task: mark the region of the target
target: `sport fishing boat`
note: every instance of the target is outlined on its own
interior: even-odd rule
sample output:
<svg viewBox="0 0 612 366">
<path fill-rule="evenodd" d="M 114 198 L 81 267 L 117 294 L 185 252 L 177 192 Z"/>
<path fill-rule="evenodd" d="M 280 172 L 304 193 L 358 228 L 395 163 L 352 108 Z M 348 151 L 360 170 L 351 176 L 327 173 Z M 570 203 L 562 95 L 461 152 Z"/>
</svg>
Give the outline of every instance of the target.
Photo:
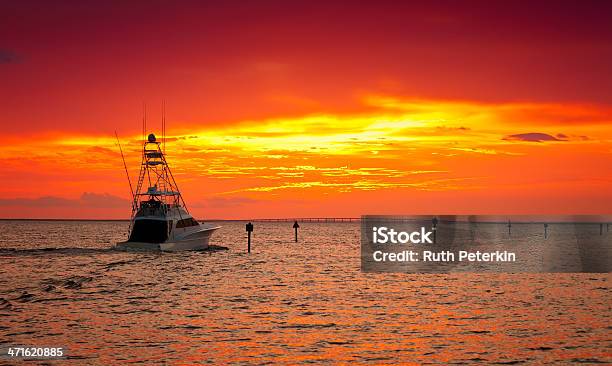
<svg viewBox="0 0 612 366">
<path fill-rule="evenodd" d="M 129 240 L 117 244 L 114 249 L 130 251 L 167 251 L 202 250 L 208 248 L 210 236 L 221 226 L 200 223 L 191 216 L 188 210 L 165 158 L 165 150 L 154 134 L 149 134 L 143 145 L 141 166 L 136 190 L 132 192 L 133 198 L 129 234 Z"/>
</svg>

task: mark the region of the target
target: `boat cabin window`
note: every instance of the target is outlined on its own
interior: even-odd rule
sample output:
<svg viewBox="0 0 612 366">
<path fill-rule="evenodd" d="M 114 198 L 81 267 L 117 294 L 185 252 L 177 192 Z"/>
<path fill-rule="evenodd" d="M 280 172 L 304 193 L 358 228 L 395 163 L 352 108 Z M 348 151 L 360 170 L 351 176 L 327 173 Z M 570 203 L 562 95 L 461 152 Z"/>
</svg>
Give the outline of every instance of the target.
<svg viewBox="0 0 612 366">
<path fill-rule="evenodd" d="M 136 216 L 159 216 L 165 214 L 165 208 L 162 202 L 152 199 L 146 201 L 142 201 L 140 204 L 140 208 Z"/>
<path fill-rule="evenodd" d="M 195 226 L 199 225 L 197 221 L 195 219 L 191 218 L 188 218 L 184 219 L 177 221 L 176 228 L 181 228 Z"/>
<path fill-rule="evenodd" d="M 157 243 L 165 242 L 168 238 L 168 222 L 163 220 L 150 220 L 144 219 L 142 220 L 136 220 L 129 239 L 128 241 L 134 242 Z"/>
</svg>

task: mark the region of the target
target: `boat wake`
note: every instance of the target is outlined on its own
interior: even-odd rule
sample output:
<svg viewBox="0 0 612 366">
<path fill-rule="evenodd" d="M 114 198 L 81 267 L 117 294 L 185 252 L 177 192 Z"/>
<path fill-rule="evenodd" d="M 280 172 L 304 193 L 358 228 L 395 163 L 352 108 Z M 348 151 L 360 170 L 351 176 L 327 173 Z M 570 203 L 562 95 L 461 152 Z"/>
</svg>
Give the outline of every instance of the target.
<svg viewBox="0 0 612 366">
<path fill-rule="evenodd" d="M 0 248 L 0 256 L 4 257 L 9 256 L 23 256 L 40 255 L 53 254 L 76 255 L 83 255 L 100 254 L 111 253 L 116 252 L 110 248 L 106 249 L 95 248 L 63 247 L 47 247 L 45 248 Z"/>
<path fill-rule="evenodd" d="M 50 255 L 88 255 L 111 254 L 124 254 L 127 252 L 113 248 L 93 248 L 71 247 L 47 247 L 45 248 L 0 248 L 0 257 L 25 256 Z M 215 245 L 210 245 L 206 248 L 194 251 L 195 252 L 213 252 L 230 250 L 228 247 Z M 139 252 L 135 251 L 134 253 L 147 253 L 145 252 Z M 163 252 L 167 254 L 172 252 Z"/>
</svg>

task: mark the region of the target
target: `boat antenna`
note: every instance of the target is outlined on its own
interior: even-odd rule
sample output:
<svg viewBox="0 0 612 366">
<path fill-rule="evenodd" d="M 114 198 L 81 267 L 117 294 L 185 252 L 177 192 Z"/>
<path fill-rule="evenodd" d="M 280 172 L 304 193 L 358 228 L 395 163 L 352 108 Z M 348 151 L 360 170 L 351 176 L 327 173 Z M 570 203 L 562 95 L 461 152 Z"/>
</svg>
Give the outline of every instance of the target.
<svg viewBox="0 0 612 366">
<path fill-rule="evenodd" d="M 163 100 L 162 103 L 162 139 L 163 149 L 163 153 L 165 156 L 166 146 L 166 139 L 165 120 L 165 100 Z"/>
<path fill-rule="evenodd" d="M 134 193 L 129 174 L 127 167 L 127 165 L 122 150 L 118 136 L 116 131 L 115 130 L 115 134 L 120 151 L 124 166 L 129 185 L 131 194 L 132 196 L 132 204 L 133 206 L 134 198 Z"/>
<path fill-rule="evenodd" d="M 143 141 L 146 141 L 147 136 L 146 125 L 147 112 L 146 107 L 146 103 L 143 102 Z"/>
</svg>

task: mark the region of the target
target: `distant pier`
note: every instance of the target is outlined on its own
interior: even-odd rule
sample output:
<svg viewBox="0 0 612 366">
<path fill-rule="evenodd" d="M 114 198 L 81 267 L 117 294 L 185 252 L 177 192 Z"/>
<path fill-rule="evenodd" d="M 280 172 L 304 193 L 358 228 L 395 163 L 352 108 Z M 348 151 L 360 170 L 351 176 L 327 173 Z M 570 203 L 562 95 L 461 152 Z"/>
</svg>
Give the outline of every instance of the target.
<svg viewBox="0 0 612 366">
<path fill-rule="evenodd" d="M 605 231 L 609 233 L 609 223 L 598 221 L 542 221 L 538 220 L 530 221 L 480 221 L 458 220 L 446 219 L 442 217 L 439 219 L 434 216 L 422 215 L 416 215 L 415 217 L 407 216 L 381 216 L 380 218 L 387 222 L 419 222 L 424 220 L 428 217 L 434 217 L 436 222 L 432 221 L 433 226 L 437 226 L 437 222 L 444 223 L 455 223 L 504 224 L 510 233 L 516 225 L 535 224 L 544 225 L 545 233 L 548 234 L 549 225 L 554 224 L 591 225 L 596 225 L 601 235 Z M 292 217 L 288 218 L 261 218 L 239 219 L 219 219 L 209 218 L 204 221 L 211 222 L 257 222 L 316 223 L 350 223 L 354 222 L 358 223 L 362 221 L 362 217 Z M 378 216 L 372 216 L 371 219 L 376 219 Z M 604 224 L 606 226 L 604 231 Z"/>
<path fill-rule="evenodd" d="M 253 219 L 250 221 L 263 222 L 301 222 L 324 223 L 347 222 L 360 222 L 362 218 L 358 217 L 332 217 L 334 218 L 326 217 L 309 217 L 305 218 L 269 218 Z M 241 220 L 235 220 L 238 221 L 243 221 Z"/>
</svg>

